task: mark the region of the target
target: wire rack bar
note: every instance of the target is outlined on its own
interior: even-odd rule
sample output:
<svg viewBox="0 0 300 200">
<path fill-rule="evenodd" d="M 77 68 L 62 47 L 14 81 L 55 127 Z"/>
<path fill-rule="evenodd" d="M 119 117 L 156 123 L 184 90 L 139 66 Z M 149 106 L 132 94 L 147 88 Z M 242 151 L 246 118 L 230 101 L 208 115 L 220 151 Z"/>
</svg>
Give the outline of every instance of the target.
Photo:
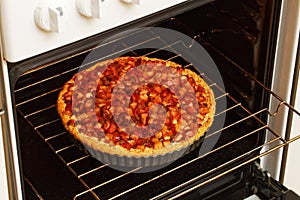
<svg viewBox="0 0 300 200">
<path fill-rule="evenodd" d="M 34 128 L 36 130 L 40 128 L 48 125 L 56 122 L 60 121 L 60 119 L 55 119 L 55 120 L 47 122 L 37 126 L 32 125 Z"/>
<path fill-rule="evenodd" d="M 47 138 L 45 138 L 45 142 L 46 141 L 53 139 L 62 135 L 66 134 L 66 132 L 61 132 L 61 133 L 51 136 Z"/>
<path fill-rule="evenodd" d="M 77 162 L 87 158 L 91 156 L 89 155 L 84 156 L 82 157 L 67 163 L 68 167 L 69 166 Z"/>
<path fill-rule="evenodd" d="M 76 146 L 73 144 L 68 146 L 67 146 L 55 151 L 56 155 L 57 154 L 70 148 Z"/>
<path fill-rule="evenodd" d="M 141 167 L 137 168 L 136 168 L 121 175 L 109 180 L 109 181 L 104 182 L 96 186 L 91 188 L 88 190 L 81 193 L 80 193 L 73 198 L 76 199 L 80 196 L 87 193 L 88 192 L 90 192 L 98 188 L 107 184 L 116 180 L 125 176 L 129 174 L 137 171 L 141 169 Z"/>
<path fill-rule="evenodd" d="M 85 176 L 91 173 L 103 168 L 109 166 L 109 164 L 104 164 L 91 170 L 86 172 L 79 175 L 77 176 L 80 178 Z"/>
<path fill-rule="evenodd" d="M 216 117 L 227 112 L 236 108 L 242 105 L 240 104 L 242 103 L 237 103 L 239 104 L 236 104 L 233 106 L 229 108 L 227 108 L 227 109 L 216 114 L 215 113 L 215 117 Z"/>
<path fill-rule="evenodd" d="M 32 190 L 37 196 L 40 200 L 44 200 L 44 199 L 37 189 L 35 187 L 31 181 L 25 176 L 24 175 L 24 180 L 29 186 Z"/>
<path fill-rule="evenodd" d="M 41 113 L 39 112 L 44 112 L 45 111 L 56 107 L 56 104 L 49 106 L 39 110 L 26 115 L 23 117 L 27 118 L 34 115 Z"/>
</svg>

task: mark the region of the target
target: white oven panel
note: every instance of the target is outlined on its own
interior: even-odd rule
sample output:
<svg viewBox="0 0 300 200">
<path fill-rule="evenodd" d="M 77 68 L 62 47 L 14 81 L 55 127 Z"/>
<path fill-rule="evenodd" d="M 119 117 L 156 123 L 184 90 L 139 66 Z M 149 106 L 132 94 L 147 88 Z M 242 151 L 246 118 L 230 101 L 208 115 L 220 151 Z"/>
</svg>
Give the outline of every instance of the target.
<svg viewBox="0 0 300 200">
<path fill-rule="evenodd" d="M 4 51 L 4 58 L 10 62 L 16 62 L 79 40 L 95 34 L 118 26 L 164 9 L 185 1 L 187 0 L 31 0 L 25 1 L 11 0 L 7 1 L 1 0 L 0 13 L 2 38 Z"/>
</svg>

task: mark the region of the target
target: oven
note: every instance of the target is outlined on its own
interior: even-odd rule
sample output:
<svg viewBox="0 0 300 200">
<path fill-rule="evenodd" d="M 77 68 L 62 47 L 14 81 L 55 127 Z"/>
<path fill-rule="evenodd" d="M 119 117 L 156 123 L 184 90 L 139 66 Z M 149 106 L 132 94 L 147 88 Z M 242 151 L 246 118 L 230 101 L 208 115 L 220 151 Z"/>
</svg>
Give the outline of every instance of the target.
<svg viewBox="0 0 300 200">
<path fill-rule="evenodd" d="M 300 113 L 295 108 L 297 100 L 298 58 L 298 15 L 299 5 L 298 1 L 252 0 L 175 0 L 154 1 L 138 0 L 110 1 L 106 0 L 79 0 L 73 1 L 53 0 L 29 1 L 17 7 L 20 2 L 1 0 L 1 102 L 1 146 L 3 194 L 11 199 L 212 199 L 298 199 L 296 184 L 290 189 L 284 185 L 286 174 L 297 179 L 297 171 L 290 171 L 289 163 L 300 167 L 290 156 L 300 136 L 296 126 L 298 122 Z M 63 84 L 78 72 L 98 62 L 120 56 L 144 56 L 173 61 L 195 72 L 205 80 L 214 92 L 216 103 L 216 111 L 213 125 L 206 133 L 201 145 L 167 165 L 143 170 L 139 167 L 121 169 L 106 162 L 102 162 L 95 158 L 81 145 L 71 139 L 63 126 L 56 109 L 56 101 Z"/>
</svg>

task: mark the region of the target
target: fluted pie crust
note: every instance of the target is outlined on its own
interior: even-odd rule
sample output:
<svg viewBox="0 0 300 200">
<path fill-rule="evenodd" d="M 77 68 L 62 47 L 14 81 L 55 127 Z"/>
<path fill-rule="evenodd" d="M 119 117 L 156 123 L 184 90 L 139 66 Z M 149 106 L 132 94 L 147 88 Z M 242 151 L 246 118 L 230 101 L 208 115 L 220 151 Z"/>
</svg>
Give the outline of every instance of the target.
<svg viewBox="0 0 300 200">
<path fill-rule="evenodd" d="M 171 61 L 168 61 L 155 58 L 141 57 L 119 57 L 117 58 L 100 62 L 88 68 L 77 73 L 68 81 L 64 85 L 58 97 L 57 104 L 57 110 L 64 126 L 71 135 L 77 140 L 91 148 L 95 151 L 97 151 L 119 156 L 134 157 L 136 158 L 162 155 L 171 153 L 187 147 L 192 144 L 205 134 L 209 127 L 212 125 L 215 111 L 215 104 L 214 95 L 212 91 L 202 78 L 192 71 L 188 69 L 184 69 L 182 66 Z M 127 137 L 123 137 L 118 136 L 120 127 L 112 127 L 113 133 L 107 132 L 112 130 L 110 128 L 103 129 L 108 120 L 101 120 L 101 114 L 96 115 L 99 122 L 94 131 L 90 128 L 82 129 L 82 125 L 79 119 L 83 116 L 76 116 L 75 112 L 73 112 L 72 103 L 75 94 L 78 92 L 76 88 L 76 82 L 83 77 L 91 76 L 91 74 L 96 74 L 99 78 L 98 80 L 106 74 L 102 73 L 99 73 L 100 69 L 108 68 L 110 66 L 116 66 L 116 69 L 124 69 L 122 73 L 125 74 L 130 69 L 134 68 L 134 65 L 141 64 L 145 65 L 149 64 L 164 67 L 170 67 L 176 69 L 181 76 L 185 76 L 187 80 L 193 79 L 193 88 L 200 94 L 196 94 L 199 105 L 201 100 L 201 105 L 206 112 L 203 115 L 199 110 L 199 117 L 201 117 L 198 130 L 189 137 L 185 135 L 179 140 L 174 136 L 180 134 L 178 132 L 170 135 L 164 134 L 157 134 L 158 138 L 150 137 L 146 140 L 140 140 L 122 132 Z M 99 99 L 97 100 L 101 101 L 101 95 L 107 95 L 107 92 L 98 95 Z M 101 92 L 101 90 L 96 89 L 93 94 L 97 97 L 97 92 Z M 83 121 L 88 120 L 89 117 L 87 113 Z M 157 88 L 160 90 L 164 90 L 168 86 Z M 88 129 L 89 133 L 81 132 Z M 178 107 L 180 103 L 175 103 Z M 99 129 L 103 130 L 98 133 Z M 176 126 L 175 122 L 172 126 Z M 199 91 L 196 90 L 200 87 Z"/>
</svg>

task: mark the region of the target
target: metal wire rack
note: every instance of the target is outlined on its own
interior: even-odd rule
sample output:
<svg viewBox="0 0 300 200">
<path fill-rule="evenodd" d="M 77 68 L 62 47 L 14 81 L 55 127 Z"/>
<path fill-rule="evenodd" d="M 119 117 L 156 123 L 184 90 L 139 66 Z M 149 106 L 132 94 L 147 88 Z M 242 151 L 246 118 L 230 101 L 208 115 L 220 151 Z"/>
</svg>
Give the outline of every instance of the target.
<svg viewBox="0 0 300 200">
<path fill-rule="evenodd" d="M 203 72 L 198 72 L 214 91 L 217 104 L 217 110 L 215 118 L 221 118 L 233 112 L 239 114 L 239 116 L 231 120 L 222 127 L 212 127 L 206 135 L 204 140 L 208 140 L 214 136 L 222 134 L 229 134 L 232 129 L 240 129 L 248 124 L 255 123 L 255 128 L 246 129 L 239 134 L 235 138 L 225 139 L 213 149 L 202 154 L 196 154 L 196 156 L 188 156 L 178 163 L 170 165 L 165 169 L 151 173 L 143 174 L 135 173 L 141 168 L 136 168 L 126 172 L 121 172 L 110 168 L 109 164 L 103 164 L 83 152 L 68 138 L 68 134 L 64 129 L 56 112 L 56 99 L 63 83 L 79 70 L 89 66 L 97 62 L 119 54 L 130 52 L 134 55 L 141 55 L 141 53 L 131 49 L 146 43 L 153 42 L 157 42 L 162 46 L 158 49 L 150 50 L 142 55 L 152 57 L 154 57 L 164 50 L 175 49 L 176 44 L 189 49 L 200 36 L 193 37 L 190 44 L 178 41 L 168 44 L 161 38 L 150 31 L 141 30 L 98 46 L 97 49 L 112 47 L 112 52 L 104 56 L 100 55 L 98 60 L 94 60 L 83 65 L 78 64 L 68 69 L 63 69 L 29 84 L 25 82 L 19 84 L 14 93 L 17 98 L 16 106 L 17 110 L 35 130 L 36 132 L 82 184 L 86 189 L 74 196 L 74 199 L 106 199 L 129 198 L 137 192 L 149 187 L 151 188 L 160 181 L 167 177 L 176 175 L 177 177 L 185 173 L 188 168 L 194 169 L 204 158 L 211 157 L 220 152 L 226 152 L 230 146 L 238 144 L 252 137 L 258 137 L 258 135 L 268 135 L 267 140 L 260 144 L 255 144 L 246 150 L 242 150 L 236 157 L 225 159 L 220 165 L 205 169 L 185 178 L 179 180 L 169 187 L 163 188 L 156 193 L 152 194 L 151 199 L 159 199 L 174 194 L 170 199 L 174 199 L 179 197 L 219 178 L 257 159 L 281 148 L 300 138 L 300 134 L 286 141 L 281 135 L 274 130 L 259 117 L 262 115 L 267 115 L 274 118 L 281 109 L 291 109 L 295 114 L 300 116 L 300 113 L 297 111 L 241 67 L 216 49 L 213 50 L 233 64 L 236 68 L 245 78 L 250 79 L 278 101 L 278 107 L 274 112 L 266 108 L 251 112 L 234 97 L 228 93 Z M 50 68 L 69 59 L 67 58 L 31 70 L 23 74 L 22 76 L 34 75 Z M 135 37 L 138 34 L 146 34 L 142 41 L 138 41 L 134 44 L 129 44 L 123 41 L 129 37 Z M 109 194 L 105 190 L 110 187 L 120 184 L 124 184 L 128 180 L 136 179 L 133 182 L 121 187 L 117 188 Z M 220 110 L 218 107 L 218 102 L 227 99 L 227 108 Z M 182 55 L 178 54 L 164 59 L 175 61 L 181 58 Z M 188 63 L 183 67 L 191 67 L 193 63 Z M 181 189 L 189 185 L 193 185 L 187 189 L 182 191 Z M 34 94 L 27 95 L 27 91 L 34 91 Z M 47 91 L 43 90 L 43 85 L 47 85 Z M 85 54 L 91 50 L 80 53 Z M 98 177 L 93 179 L 94 176 Z"/>
</svg>

